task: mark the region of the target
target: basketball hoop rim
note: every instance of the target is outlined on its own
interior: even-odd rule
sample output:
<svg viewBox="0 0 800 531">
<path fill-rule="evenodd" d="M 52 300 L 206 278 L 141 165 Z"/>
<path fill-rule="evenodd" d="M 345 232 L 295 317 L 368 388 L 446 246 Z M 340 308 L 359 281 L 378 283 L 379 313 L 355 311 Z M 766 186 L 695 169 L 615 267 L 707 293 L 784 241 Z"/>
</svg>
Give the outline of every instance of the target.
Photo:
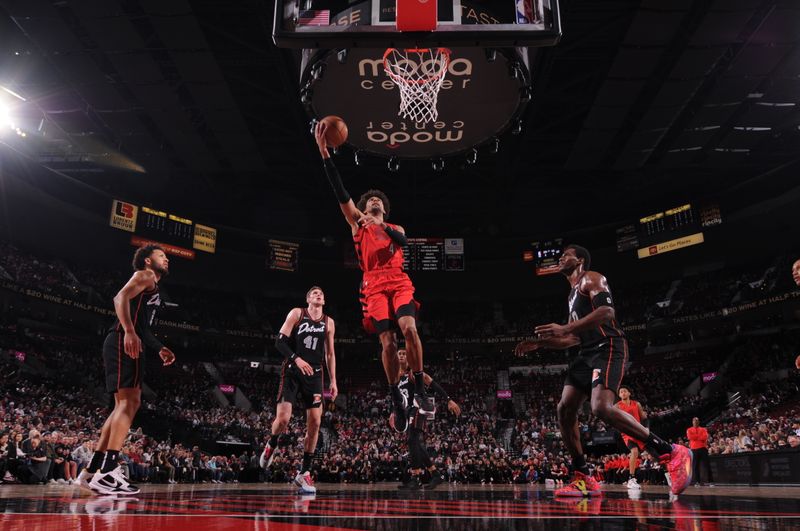
<svg viewBox="0 0 800 531">
<path fill-rule="evenodd" d="M 449 65 L 451 49 L 443 47 L 436 47 L 437 52 L 445 58 L 443 68 L 435 75 L 416 80 L 412 79 L 408 79 L 393 72 L 389 67 L 389 55 L 393 52 L 399 52 L 398 48 L 391 47 L 386 49 L 383 59 L 385 72 L 395 83 L 402 84 L 414 84 L 423 85 L 435 81 L 443 76 L 446 72 Z M 435 48 L 402 48 L 403 52 L 408 53 L 425 53 Z"/>
</svg>

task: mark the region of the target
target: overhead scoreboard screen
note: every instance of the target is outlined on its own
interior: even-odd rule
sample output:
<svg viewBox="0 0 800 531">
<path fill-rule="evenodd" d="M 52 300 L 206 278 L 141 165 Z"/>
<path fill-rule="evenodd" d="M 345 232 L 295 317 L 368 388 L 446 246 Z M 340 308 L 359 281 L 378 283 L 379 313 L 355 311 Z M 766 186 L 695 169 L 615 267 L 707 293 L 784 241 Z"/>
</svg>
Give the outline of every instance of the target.
<svg viewBox="0 0 800 531">
<path fill-rule="evenodd" d="M 713 204 L 697 207 L 687 203 L 663 211 L 650 214 L 639 219 L 637 223 L 632 223 L 616 229 L 616 243 L 618 252 L 624 252 L 636 249 L 639 258 L 646 258 L 705 242 L 702 229 L 722 223 L 719 205 Z"/>
<path fill-rule="evenodd" d="M 523 261 L 533 263 L 537 276 L 543 276 L 558 273 L 559 269 L 558 261 L 563 252 L 563 239 L 559 238 L 553 240 L 532 242 L 530 249 L 526 249 L 523 253 Z"/>
<path fill-rule="evenodd" d="M 403 249 L 404 257 L 404 270 L 409 271 L 464 271 L 465 267 L 464 254 L 464 240 L 460 238 L 408 238 L 408 245 Z"/>
<path fill-rule="evenodd" d="M 110 221 L 112 227 L 136 234 L 131 240 L 132 245 L 138 245 L 144 241 L 160 244 L 171 254 L 184 257 L 193 257 L 194 253 L 191 249 L 212 253 L 216 253 L 217 229 L 197 223 L 186 217 L 151 207 L 141 206 L 118 200 L 113 200 Z"/>
</svg>

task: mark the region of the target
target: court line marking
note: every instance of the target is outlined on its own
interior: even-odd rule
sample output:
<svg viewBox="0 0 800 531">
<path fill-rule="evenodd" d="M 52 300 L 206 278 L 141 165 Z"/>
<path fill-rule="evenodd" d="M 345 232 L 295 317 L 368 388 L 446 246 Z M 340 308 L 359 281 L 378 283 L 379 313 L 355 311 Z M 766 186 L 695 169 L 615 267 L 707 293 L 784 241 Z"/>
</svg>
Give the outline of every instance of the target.
<svg viewBox="0 0 800 531">
<path fill-rule="evenodd" d="M 82 516 L 102 518 L 115 517 L 161 517 L 184 518 L 240 518 L 261 519 L 266 518 L 299 519 L 383 519 L 390 517 L 400 519 L 459 519 L 472 520 L 479 519 L 502 520 L 514 519 L 519 520 L 556 520 L 582 518 L 605 519 L 676 519 L 680 520 L 702 518 L 713 519 L 800 519 L 800 514 L 792 515 L 765 516 L 755 515 L 670 515 L 666 514 L 650 515 L 624 515 L 620 516 L 608 515 L 588 515 L 580 513 L 569 515 L 535 517 L 519 516 L 468 516 L 424 515 L 413 516 L 389 515 L 350 516 L 336 515 L 316 515 L 246 514 L 190 514 L 156 513 L 149 514 L 141 513 L 121 513 L 117 514 L 103 513 L 96 514 L 53 512 L 46 513 L 20 512 L 1 512 L 0 517 L 1 522 L 4 515 L 23 516 L 56 516 L 71 517 Z"/>
</svg>

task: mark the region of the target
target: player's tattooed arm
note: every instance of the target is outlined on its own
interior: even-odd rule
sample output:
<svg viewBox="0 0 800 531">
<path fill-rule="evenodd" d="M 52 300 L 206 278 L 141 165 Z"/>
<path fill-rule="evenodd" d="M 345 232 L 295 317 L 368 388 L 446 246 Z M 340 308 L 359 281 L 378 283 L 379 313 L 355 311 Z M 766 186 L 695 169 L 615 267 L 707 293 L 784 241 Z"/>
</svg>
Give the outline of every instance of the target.
<svg viewBox="0 0 800 531">
<path fill-rule="evenodd" d="M 116 295 L 113 300 L 116 315 L 124 332 L 124 350 L 127 355 L 134 359 L 138 358 L 143 349 L 141 340 L 136 333 L 130 313 L 130 301 L 134 298 L 140 295 L 143 291 L 154 288 L 156 284 L 155 272 L 147 269 L 136 271 L 131 278 Z"/>
</svg>

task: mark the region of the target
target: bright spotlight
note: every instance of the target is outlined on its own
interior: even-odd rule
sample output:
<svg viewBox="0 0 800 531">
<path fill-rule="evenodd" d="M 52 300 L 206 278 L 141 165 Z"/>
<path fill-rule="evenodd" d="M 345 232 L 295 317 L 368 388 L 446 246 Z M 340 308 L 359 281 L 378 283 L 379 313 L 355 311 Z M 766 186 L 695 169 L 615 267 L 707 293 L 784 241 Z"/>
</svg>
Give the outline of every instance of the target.
<svg viewBox="0 0 800 531">
<path fill-rule="evenodd" d="M 16 129 L 15 125 L 12 120 L 10 116 L 8 108 L 0 102 L 0 128 Z"/>
</svg>

